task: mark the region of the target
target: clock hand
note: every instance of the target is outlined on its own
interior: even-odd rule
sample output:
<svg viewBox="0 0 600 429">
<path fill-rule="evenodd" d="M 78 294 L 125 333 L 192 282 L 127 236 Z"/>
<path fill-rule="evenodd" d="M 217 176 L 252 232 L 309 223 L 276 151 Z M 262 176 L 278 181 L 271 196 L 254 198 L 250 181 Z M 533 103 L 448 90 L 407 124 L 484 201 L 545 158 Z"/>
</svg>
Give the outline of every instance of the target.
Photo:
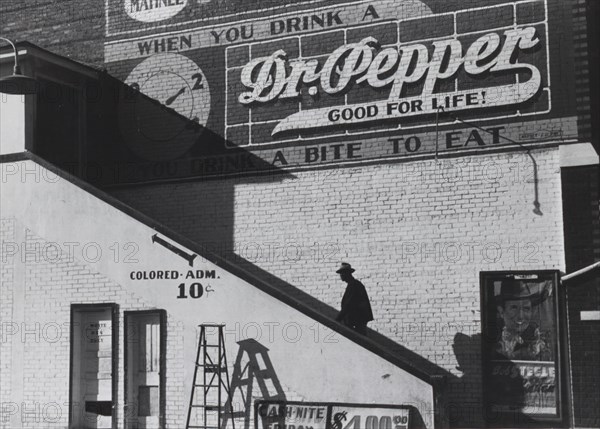
<svg viewBox="0 0 600 429">
<path fill-rule="evenodd" d="M 172 104 L 176 99 L 178 97 L 185 92 L 185 87 L 183 87 L 174 95 L 170 97 L 166 100 L 165 105 L 168 106 Z"/>
</svg>

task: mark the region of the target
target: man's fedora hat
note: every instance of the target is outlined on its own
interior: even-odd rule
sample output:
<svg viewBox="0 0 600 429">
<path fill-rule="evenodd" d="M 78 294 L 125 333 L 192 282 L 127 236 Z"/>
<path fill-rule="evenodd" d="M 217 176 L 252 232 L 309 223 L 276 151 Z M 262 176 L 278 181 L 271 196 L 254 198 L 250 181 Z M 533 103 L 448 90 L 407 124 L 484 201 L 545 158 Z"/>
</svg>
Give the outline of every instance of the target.
<svg viewBox="0 0 600 429">
<path fill-rule="evenodd" d="M 350 264 L 343 262 L 342 261 L 341 266 L 336 272 L 336 273 L 340 273 L 345 271 L 349 271 L 351 273 L 355 272 L 355 269 L 352 268 Z"/>
<path fill-rule="evenodd" d="M 527 284 L 515 279 L 507 279 L 502 281 L 500 292 L 498 299 L 503 303 L 507 301 L 522 300 L 530 300 L 532 305 L 538 305 L 548 297 L 548 290 L 543 286 L 541 292 L 532 292 L 530 286 Z"/>
</svg>

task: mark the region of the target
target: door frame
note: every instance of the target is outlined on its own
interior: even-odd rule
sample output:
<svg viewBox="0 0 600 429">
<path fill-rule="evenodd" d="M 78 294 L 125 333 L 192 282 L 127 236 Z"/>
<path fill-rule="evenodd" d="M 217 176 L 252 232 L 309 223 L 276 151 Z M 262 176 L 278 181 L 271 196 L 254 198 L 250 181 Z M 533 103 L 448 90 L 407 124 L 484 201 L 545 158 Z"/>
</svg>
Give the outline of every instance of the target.
<svg viewBox="0 0 600 429">
<path fill-rule="evenodd" d="M 118 402 L 118 361 L 119 309 L 118 303 L 94 303 L 92 304 L 71 304 L 70 311 L 70 349 L 69 372 L 69 412 L 68 427 L 72 427 L 73 409 L 73 386 L 74 346 L 74 337 L 75 333 L 74 324 L 74 316 L 77 311 L 89 311 L 105 309 L 109 309 L 111 313 L 111 333 L 112 337 L 111 342 L 111 354 L 112 352 L 111 364 L 112 406 L 111 425 L 113 429 L 118 428 L 117 413 L 116 405 Z"/>
<path fill-rule="evenodd" d="M 159 320 L 159 332 L 160 336 L 159 355 L 159 393 L 160 397 L 159 404 L 159 427 L 164 429 L 166 422 L 166 345 L 166 340 L 167 332 L 166 325 L 167 319 L 166 310 L 162 309 L 150 309 L 152 310 L 124 311 L 124 340 L 123 344 L 124 350 L 124 408 L 128 402 L 128 391 L 129 385 L 128 374 L 129 370 L 128 365 L 129 351 L 127 346 L 128 342 L 129 329 L 128 322 L 129 316 L 158 314 Z M 126 413 L 124 410 L 124 420 L 126 417 Z"/>
</svg>

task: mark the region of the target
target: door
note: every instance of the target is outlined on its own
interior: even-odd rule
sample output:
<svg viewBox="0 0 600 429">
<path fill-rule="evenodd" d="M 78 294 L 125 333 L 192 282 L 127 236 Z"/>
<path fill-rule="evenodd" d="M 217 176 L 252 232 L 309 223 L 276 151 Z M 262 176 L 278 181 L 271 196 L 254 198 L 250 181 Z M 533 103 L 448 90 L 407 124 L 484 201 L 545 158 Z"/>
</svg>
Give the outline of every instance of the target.
<svg viewBox="0 0 600 429">
<path fill-rule="evenodd" d="M 92 306 L 72 306 L 72 324 L 71 328 L 72 336 L 71 350 L 72 354 L 71 393 L 71 412 L 70 427 L 81 429 L 112 429 L 114 405 L 113 390 L 113 356 L 115 345 L 113 336 L 114 306 Z"/>
<path fill-rule="evenodd" d="M 164 336 L 163 311 L 144 311 L 142 312 L 125 312 L 125 330 L 126 334 L 125 345 L 126 366 L 125 371 L 126 388 L 125 407 L 126 428 L 147 429 L 156 429 L 162 427 L 161 422 L 164 413 L 163 404 L 164 346 Z"/>
</svg>

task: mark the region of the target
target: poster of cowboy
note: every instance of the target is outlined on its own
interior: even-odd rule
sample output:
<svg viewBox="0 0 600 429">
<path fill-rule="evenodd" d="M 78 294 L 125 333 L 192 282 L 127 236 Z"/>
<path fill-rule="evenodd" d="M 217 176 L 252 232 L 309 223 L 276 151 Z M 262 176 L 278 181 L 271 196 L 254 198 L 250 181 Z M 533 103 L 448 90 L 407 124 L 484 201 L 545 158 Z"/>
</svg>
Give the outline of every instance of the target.
<svg viewBox="0 0 600 429">
<path fill-rule="evenodd" d="M 501 420 L 502 416 L 527 420 L 561 419 L 561 358 L 558 319 L 559 299 L 557 286 L 558 273 L 554 271 L 539 271 L 541 272 L 482 273 L 481 279 L 482 295 L 482 328 L 483 384 L 485 401 L 489 420 Z"/>
</svg>

